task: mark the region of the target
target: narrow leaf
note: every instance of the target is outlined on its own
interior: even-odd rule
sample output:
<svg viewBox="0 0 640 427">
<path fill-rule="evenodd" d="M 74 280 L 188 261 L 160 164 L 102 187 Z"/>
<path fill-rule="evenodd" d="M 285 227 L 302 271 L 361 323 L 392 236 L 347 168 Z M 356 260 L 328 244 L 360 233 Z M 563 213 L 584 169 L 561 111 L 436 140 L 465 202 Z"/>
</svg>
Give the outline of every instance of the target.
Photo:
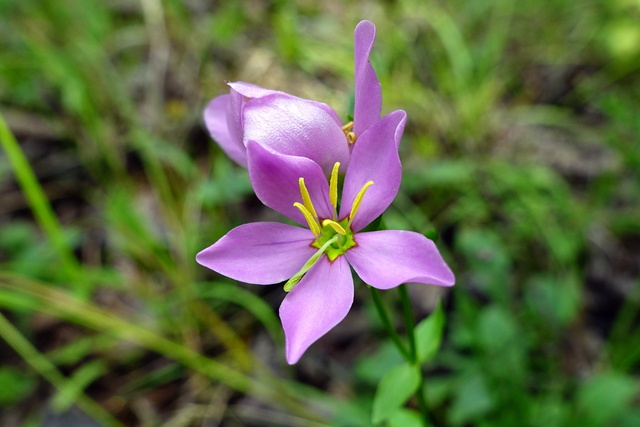
<svg viewBox="0 0 640 427">
<path fill-rule="evenodd" d="M 384 421 L 394 414 L 415 392 L 419 386 L 421 373 L 418 367 L 404 363 L 389 370 L 381 380 L 376 391 L 373 403 L 372 420 L 374 424 Z"/>
<path fill-rule="evenodd" d="M 424 363 L 430 360 L 437 352 L 440 346 L 445 320 L 444 311 L 440 302 L 431 314 L 431 315 L 422 321 L 416 326 L 415 331 L 416 344 L 419 363 Z"/>
<path fill-rule="evenodd" d="M 388 421 L 388 427 L 424 427 L 424 421 L 422 416 L 417 412 L 413 410 L 405 409 L 400 409 L 391 416 Z"/>
<path fill-rule="evenodd" d="M 79 395 L 83 393 L 85 388 L 107 371 L 107 367 L 102 360 L 95 360 L 85 364 L 76 370 L 72 376 L 65 384 L 64 387 L 59 388 L 52 401 L 52 407 L 56 410 L 62 412 L 68 410 L 77 399 Z"/>
</svg>

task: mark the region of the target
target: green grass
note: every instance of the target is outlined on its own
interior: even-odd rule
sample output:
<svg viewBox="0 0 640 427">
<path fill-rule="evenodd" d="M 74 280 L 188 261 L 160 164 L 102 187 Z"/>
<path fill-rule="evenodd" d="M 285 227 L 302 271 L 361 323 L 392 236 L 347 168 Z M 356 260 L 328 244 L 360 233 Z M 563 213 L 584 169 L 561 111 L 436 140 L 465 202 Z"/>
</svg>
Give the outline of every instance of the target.
<svg viewBox="0 0 640 427">
<path fill-rule="evenodd" d="M 292 369 L 284 363 L 282 332 L 276 314 L 282 291 L 236 284 L 195 264 L 195 254 L 235 226 L 271 215 L 255 200 L 245 171 L 231 163 L 205 132 L 200 115 L 208 99 L 227 91 L 225 81 L 242 80 L 328 103 L 346 118 L 352 94 L 352 32 L 359 19 L 372 19 L 379 35 L 372 59 L 383 88 L 384 112 L 404 108 L 409 118 L 401 148 L 405 176 L 400 194 L 384 218 L 386 226 L 431 233 L 457 276 L 457 286 L 443 294 L 447 320 L 442 349 L 425 370 L 426 403 L 441 426 L 582 425 L 638 425 L 638 310 L 640 215 L 640 29 L 640 7 L 636 1 L 459 1 L 338 2 L 280 1 L 272 3 L 153 0 L 134 2 L 0 0 L 0 335 L 8 347 L 0 357 L 0 378 L 17 392 L 0 398 L 7 413 L 20 413 L 30 401 L 35 415 L 23 422 L 37 425 L 48 405 L 59 412 L 77 405 L 105 425 L 181 422 L 192 426 L 204 418 L 229 425 L 315 425 L 368 425 L 377 375 L 371 366 L 394 367 L 399 356 L 388 348 L 364 286 L 356 291 L 357 307 L 345 323 L 365 319 L 367 338 L 341 353 L 324 354 L 335 344 L 330 336 Z M 55 389 L 51 403 L 40 399 L 48 383 Z M 161 392 L 177 398 L 163 407 Z M 409 411 L 388 425 L 413 419 Z M 142 400 L 154 409 L 140 412 Z"/>
</svg>

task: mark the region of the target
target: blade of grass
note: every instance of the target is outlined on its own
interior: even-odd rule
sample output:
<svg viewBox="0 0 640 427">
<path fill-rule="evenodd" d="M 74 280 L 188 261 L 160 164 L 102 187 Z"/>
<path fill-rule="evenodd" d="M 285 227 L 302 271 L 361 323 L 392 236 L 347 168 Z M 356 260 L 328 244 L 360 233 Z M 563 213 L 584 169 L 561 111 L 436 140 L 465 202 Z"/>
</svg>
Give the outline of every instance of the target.
<svg viewBox="0 0 640 427">
<path fill-rule="evenodd" d="M 41 354 L 8 320 L 5 316 L 0 313 L 0 335 L 28 364 L 55 387 L 59 390 L 70 390 L 69 382 L 46 357 Z M 103 425 L 123 427 L 123 425 L 97 403 L 82 393 L 78 393 L 75 397 L 75 403 L 87 414 Z"/>
<path fill-rule="evenodd" d="M 72 284 L 76 297 L 86 297 L 89 290 L 85 282 L 81 280 L 80 266 L 64 235 L 62 228 L 51 205 L 26 157 L 20 147 L 13 134 L 0 113 L 0 144 L 4 150 L 14 171 L 17 180 L 24 194 L 36 220 L 55 249 L 62 268 Z"/>
<path fill-rule="evenodd" d="M 82 301 L 61 291 L 28 279 L 7 274 L 0 272 L 0 288 L 33 297 L 41 304 L 36 308 L 31 301 L 26 306 L 55 317 L 67 320 L 131 342 L 135 344 L 163 355 L 213 380 L 223 383 L 239 392 L 250 395 L 259 400 L 275 407 L 285 408 L 294 414 L 314 420 L 322 419 L 309 408 L 309 395 L 314 393 L 310 390 L 303 391 L 300 387 L 293 388 L 280 379 L 269 377 L 259 379 L 253 378 L 222 363 L 196 352 L 182 344 L 163 337 L 88 302 Z M 21 300 L 14 298 L 7 298 L 10 304 L 5 304 L 5 296 L 0 292 L 0 305 L 9 305 L 9 308 L 17 308 L 10 306 Z M 320 398 L 320 393 L 315 392 L 316 397 Z"/>
</svg>

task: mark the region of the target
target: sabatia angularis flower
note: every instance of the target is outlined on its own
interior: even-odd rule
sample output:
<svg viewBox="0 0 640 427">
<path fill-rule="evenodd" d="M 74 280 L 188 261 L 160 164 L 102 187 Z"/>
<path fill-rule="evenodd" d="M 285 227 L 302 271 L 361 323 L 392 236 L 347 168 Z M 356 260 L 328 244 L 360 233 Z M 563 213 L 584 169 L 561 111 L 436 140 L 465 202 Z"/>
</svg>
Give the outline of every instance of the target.
<svg viewBox="0 0 640 427">
<path fill-rule="evenodd" d="M 354 120 L 344 125 L 334 110 L 326 104 L 293 96 L 283 92 L 266 89 L 244 82 L 229 83 L 230 93 L 216 97 L 208 105 L 204 113 L 205 123 L 211 135 L 232 159 L 243 166 L 247 166 L 246 148 L 248 141 L 253 140 L 282 154 L 306 157 L 315 161 L 328 174 L 336 161 L 346 166 L 348 162 L 352 143 L 370 126 L 380 118 L 382 98 L 380 84 L 369 60 L 370 53 L 375 39 L 375 25 L 368 21 L 362 21 L 357 26 L 354 33 L 355 89 Z M 308 133 L 309 127 L 315 127 L 319 132 Z"/>
<path fill-rule="evenodd" d="M 286 338 L 286 357 L 289 364 L 296 363 L 309 346 L 341 321 L 347 314 L 353 302 L 354 292 L 350 265 L 365 283 L 379 289 L 390 289 L 408 281 L 444 286 L 454 285 L 454 277 L 432 241 L 416 232 L 388 230 L 360 232 L 365 227 L 386 210 L 398 192 L 401 179 L 401 164 L 397 153 L 407 114 L 398 110 L 376 121 L 357 139 L 345 174 L 340 205 L 338 201 L 338 177 L 339 163 L 335 163 L 328 181 L 320 165 L 308 158 L 283 154 L 253 141 L 248 141 L 247 149 L 250 178 L 256 194 L 263 203 L 308 228 L 270 222 L 244 224 L 232 230 L 217 242 L 197 255 L 199 263 L 219 273 L 243 282 L 258 284 L 271 284 L 286 281 L 285 290 L 289 292 L 281 305 L 279 312 Z"/>
</svg>

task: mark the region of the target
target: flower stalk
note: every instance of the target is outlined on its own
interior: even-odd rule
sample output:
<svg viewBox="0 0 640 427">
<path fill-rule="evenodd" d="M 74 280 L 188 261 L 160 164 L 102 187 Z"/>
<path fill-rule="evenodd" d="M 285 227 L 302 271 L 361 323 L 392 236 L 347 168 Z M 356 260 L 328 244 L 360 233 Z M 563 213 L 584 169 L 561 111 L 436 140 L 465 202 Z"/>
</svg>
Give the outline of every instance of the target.
<svg viewBox="0 0 640 427">
<path fill-rule="evenodd" d="M 406 331 L 407 343 L 405 344 L 400 336 L 396 331 L 382 299 L 380 291 L 370 286 L 371 296 L 378 315 L 391 340 L 407 363 L 414 365 L 420 365 L 418 357 L 416 342 L 414 317 L 409 296 L 406 285 L 402 284 L 398 288 L 403 315 L 403 319 Z M 420 375 L 419 385 L 415 393 L 416 400 L 421 414 L 423 418 L 424 427 L 436 426 L 437 424 L 428 408 L 424 392 L 425 388 L 425 379 L 423 375 Z"/>
</svg>

